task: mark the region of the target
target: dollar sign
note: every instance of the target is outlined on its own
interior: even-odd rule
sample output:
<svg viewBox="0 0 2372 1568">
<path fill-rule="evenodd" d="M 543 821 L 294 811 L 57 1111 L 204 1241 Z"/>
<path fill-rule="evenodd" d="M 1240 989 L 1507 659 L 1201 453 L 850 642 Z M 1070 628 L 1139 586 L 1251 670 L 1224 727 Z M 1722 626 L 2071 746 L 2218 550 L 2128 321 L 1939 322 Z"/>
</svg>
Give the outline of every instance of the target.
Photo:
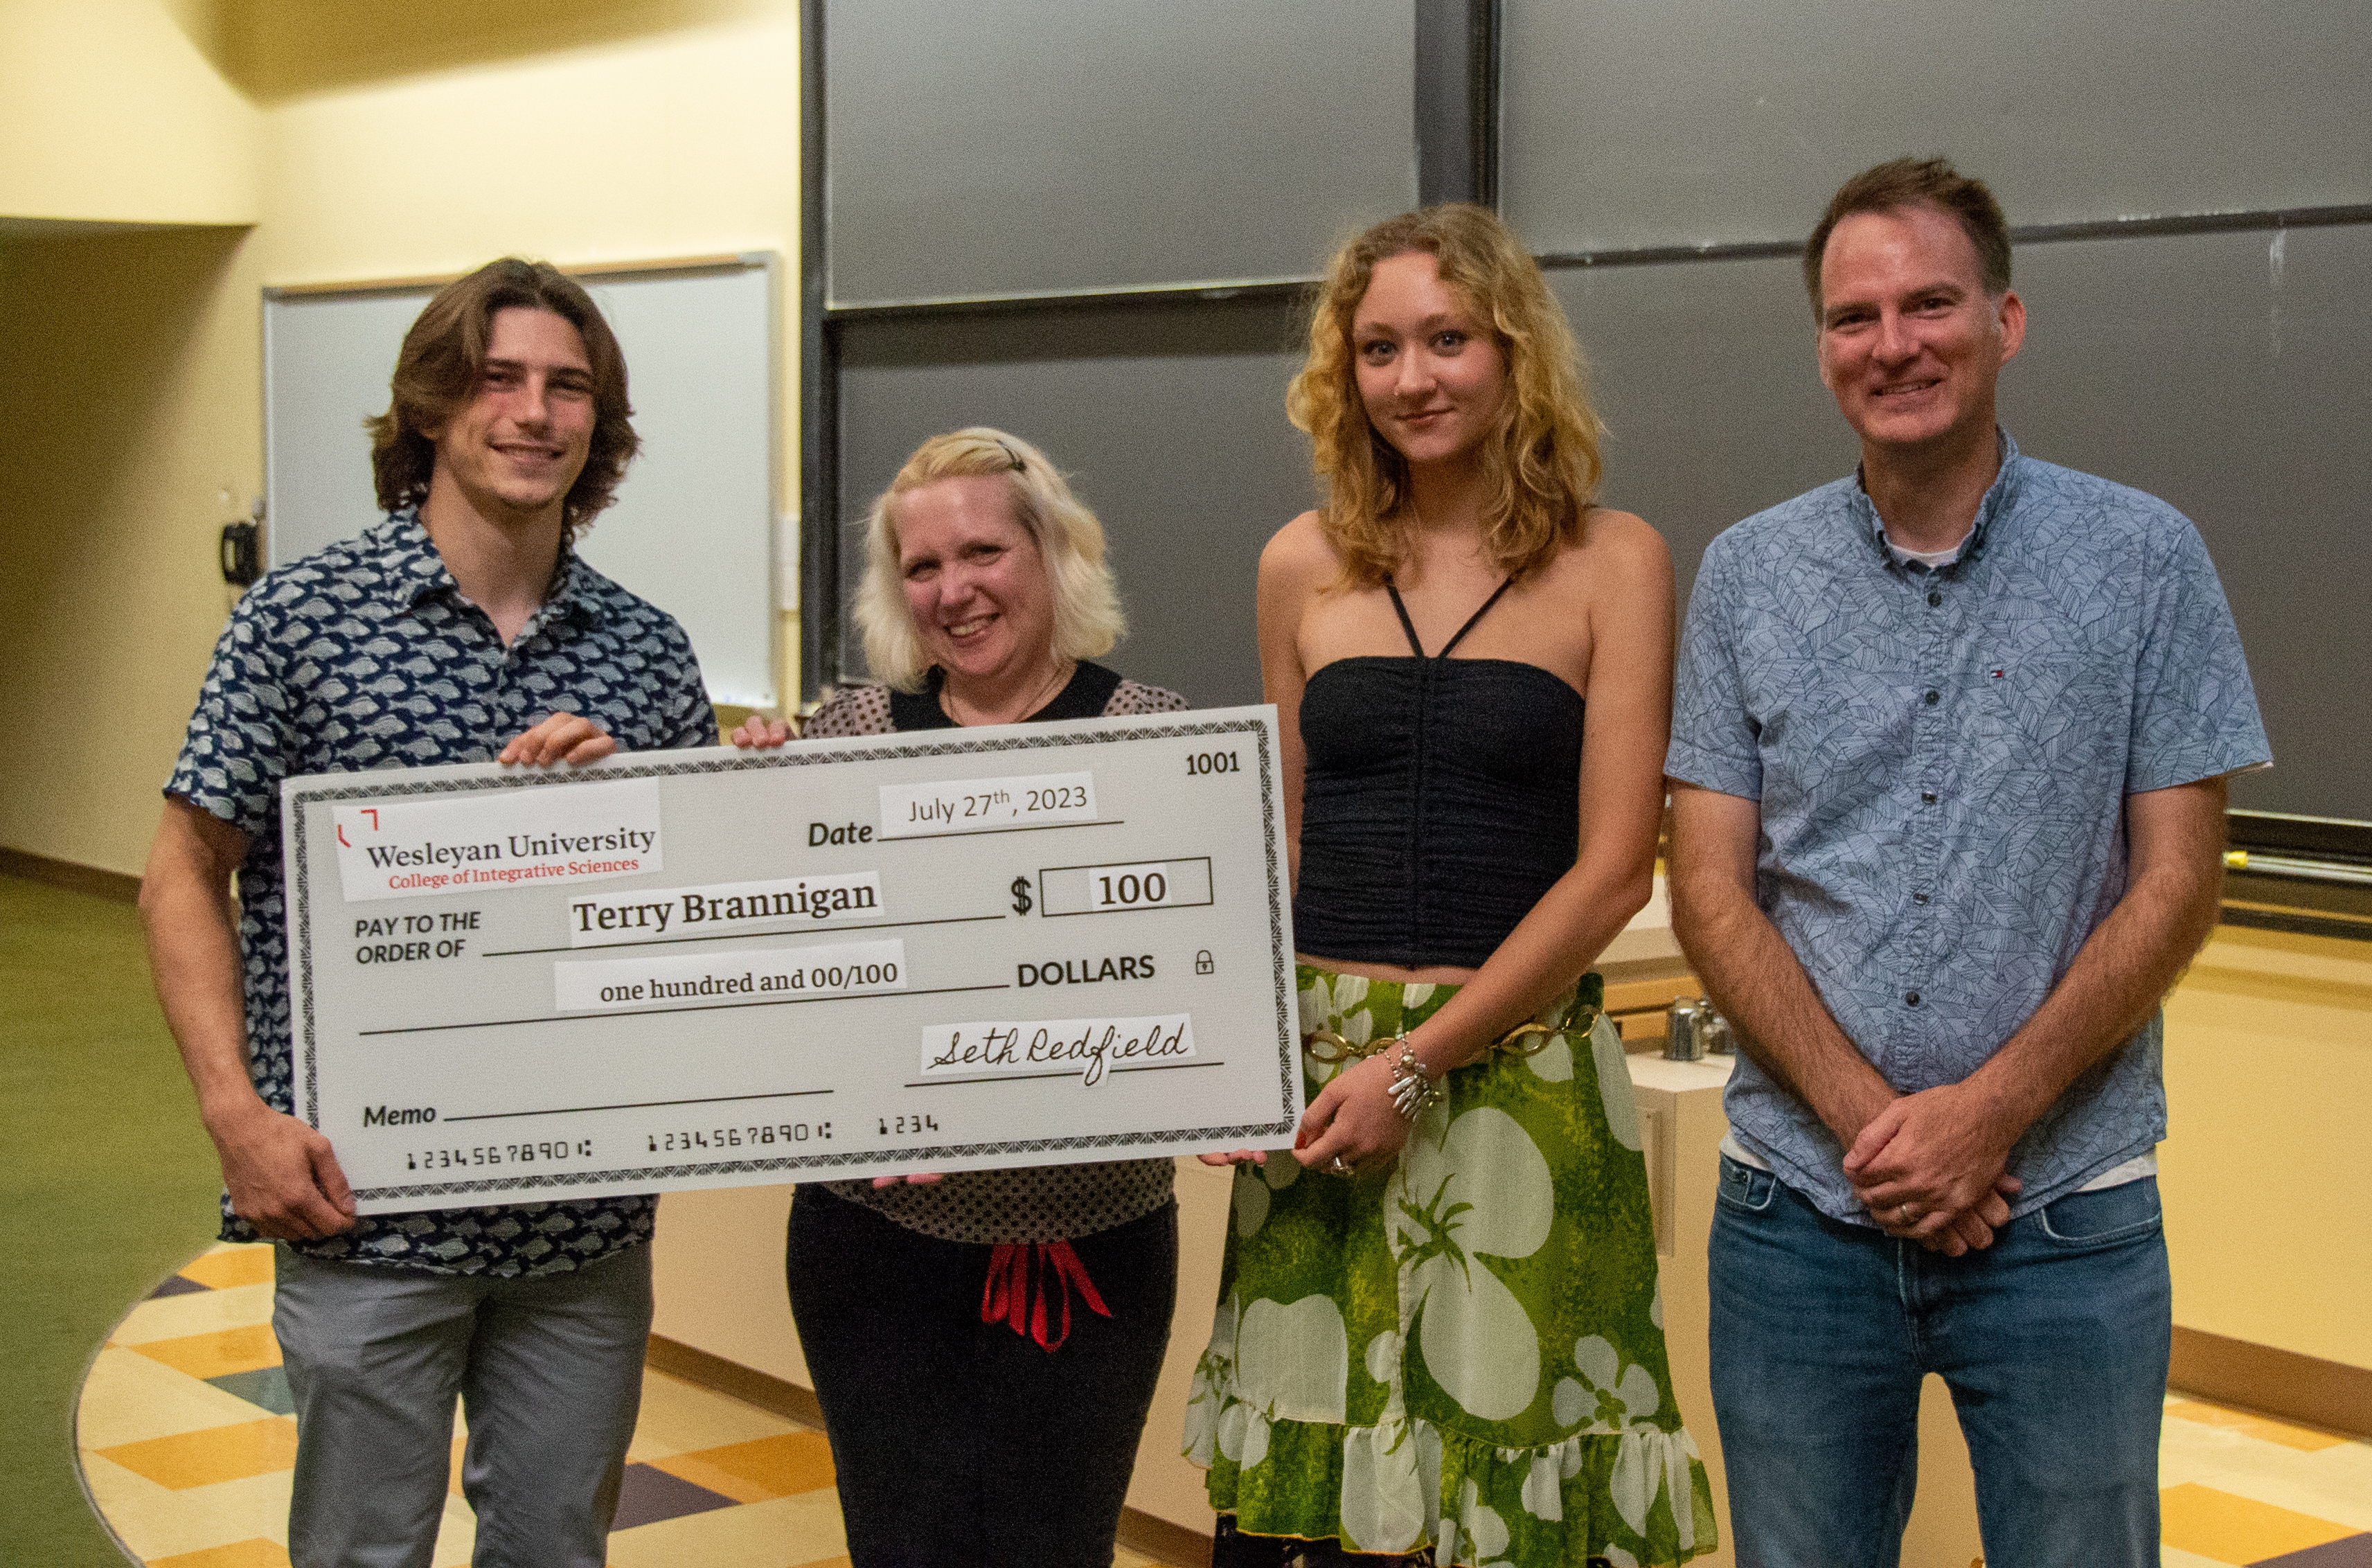
<svg viewBox="0 0 2372 1568">
<path fill-rule="evenodd" d="M 1017 914 L 1027 914 L 1032 907 L 1029 879 L 1025 876 L 1017 876 L 1010 885 L 1014 897 L 1013 910 Z"/>
</svg>

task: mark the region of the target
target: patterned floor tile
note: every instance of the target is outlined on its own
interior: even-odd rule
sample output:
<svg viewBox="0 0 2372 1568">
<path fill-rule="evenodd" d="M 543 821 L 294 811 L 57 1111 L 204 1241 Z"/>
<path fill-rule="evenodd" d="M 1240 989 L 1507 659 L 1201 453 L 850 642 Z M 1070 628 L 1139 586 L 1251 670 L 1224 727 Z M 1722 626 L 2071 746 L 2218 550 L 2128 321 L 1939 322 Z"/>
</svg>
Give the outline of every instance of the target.
<svg viewBox="0 0 2372 1568">
<path fill-rule="evenodd" d="M 2372 1534 L 2358 1534 L 2324 1545 L 2262 1561 L 2253 1568 L 2372 1568 Z"/>
<path fill-rule="evenodd" d="M 848 1562 L 835 1494 L 823 1491 L 680 1517 L 612 1534 L 608 1556 L 612 1568 L 797 1568 Z"/>
<path fill-rule="evenodd" d="M 272 1287 L 268 1284 L 199 1289 L 169 1296 L 152 1296 L 134 1307 L 110 1336 L 111 1342 L 131 1345 L 237 1328 L 268 1327 L 272 1310 Z"/>
<path fill-rule="evenodd" d="M 448 1498 L 440 1522 L 439 1533 L 432 1552 L 431 1568 L 471 1568 L 475 1544 L 475 1522 L 473 1514 L 457 1493 Z"/>
<path fill-rule="evenodd" d="M 641 1407 L 630 1458 L 651 1461 L 675 1454 L 773 1436 L 802 1430 L 795 1423 L 718 1392 L 664 1373 L 645 1371 Z"/>
<path fill-rule="evenodd" d="M 170 1490 L 180 1491 L 292 1469 L 296 1451 L 296 1423 L 292 1418 L 272 1418 L 112 1446 L 99 1452 L 113 1463 Z"/>
<path fill-rule="evenodd" d="M 2280 1508 L 2328 1520 L 2352 1533 L 2372 1532 L 2372 1492 L 2355 1480 L 2298 1472 L 2307 1467 L 2287 1467 L 2264 1474 L 2228 1474 L 2220 1484 L 2222 1490 L 2235 1491 Z"/>
<path fill-rule="evenodd" d="M 2163 1542 L 2226 1563 L 2245 1564 L 2324 1544 L 2355 1533 L 2348 1527 L 2216 1489 L 2189 1483 L 2161 1492 Z"/>
<path fill-rule="evenodd" d="M 686 1452 L 650 1461 L 657 1468 L 747 1504 L 831 1487 L 835 1480 L 829 1443 L 821 1433 L 794 1432 L 738 1444 Z"/>
<path fill-rule="evenodd" d="M 278 1539 L 285 1537 L 293 1477 L 286 1469 L 179 1492 L 162 1487 L 97 1455 L 86 1455 L 84 1469 L 94 1500 L 122 1541 L 143 1561 L 235 1544 L 252 1539 Z"/>
<path fill-rule="evenodd" d="M 86 1377 L 77 1411 L 76 1435 L 82 1447 L 102 1449 L 128 1443 L 256 1420 L 258 1409 L 231 1394 L 124 1348 L 110 1346 L 101 1349 Z"/>
<path fill-rule="evenodd" d="M 643 1463 L 628 1464 L 623 1474 L 613 1531 L 630 1530 L 649 1524 L 735 1505 L 737 1500 Z"/>
<path fill-rule="evenodd" d="M 284 1545 L 257 1538 L 227 1545 L 148 1560 L 147 1568 L 289 1568 L 290 1559 Z"/>
<path fill-rule="evenodd" d="M 293 1415 L 295 1411 L 293 1395 L 283 1367 L 275 1365 L 252 1371 L 227 1374 L 203 1380 L 210 1385 L 258 1407 L 281 1415 Z"/>
<path fill-rule="evenodd" d="M 2303 1452 L 2316 1452 L 2351 1441 L 2346 1435 L 2283 1422 L 2253 1412 L 2226 1408 L 2196 1400 L 2174 1400 L 2165 1407 L 2169 1417 L 2232 1431 Z"/>
<path fill-rule="evenodd" d="M 271 1283 L 274 1273 L 274 1249 L 268 1243 L 218 1245 L 180 1271 L 180 1276 L 215 1289 Z"/>
<path fill-rule="evenodd" d="M 227 1330 L 130 1344 L 129 1349 L 200 1380 L 281 1365 L 281 1352 L 268 1323 Z"/>
</svg>

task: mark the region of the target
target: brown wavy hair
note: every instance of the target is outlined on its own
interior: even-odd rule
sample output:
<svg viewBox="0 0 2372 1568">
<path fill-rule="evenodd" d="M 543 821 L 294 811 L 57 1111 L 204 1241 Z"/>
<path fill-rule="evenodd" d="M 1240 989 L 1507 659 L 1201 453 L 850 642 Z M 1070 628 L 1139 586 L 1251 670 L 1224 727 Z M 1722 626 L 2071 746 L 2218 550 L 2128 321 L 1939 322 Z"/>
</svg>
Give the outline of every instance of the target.
<svg viewBox="0 0 2372 1568">
<path fill-rule="evenodd" d="M 1373 586 L 1402 563 L 1407 549 L 1409 472 L 1406 460 L 1370 424 L 1356 385 L 1353 320 L 1378 263 L 1397 255 L 1420 251 L 1435 257 L 1442 279 L 1493 336 L 1506 366 L 1506 388 L 1495 436 L 1486 440 L 1480 454 L 1490 498 L 1482 519 L 1484 547 L 1501 571 L 1512 575 L 1541 563 L 1564 543 L 1579 540 L 1603 469 L 1599 445 L 1603 427 L 1590 403 L 1577 344 L 1535 262 L 1498 216 L 1476 205 L 1455 203 L 1429 207 L 1378 223 L 1333 257 L 1312 313 L 1308 359 L 1287 390 L 1288 417 L 1313 439 L 1312 468 L 1327 489 L 1320 519 L 1353 586 Z"/>
<path fill-rule="evenodd" d="M 640 445 L 633 427 L 624 355 L 604 318 L 584 287 L 548 263 L 514 258 L 497 260 L 444 287 L 428 302 L 405 335 L 391 380 L 390 410 L 364 421 L 372 437 L 372 464 L 378 504 L 390 513 L 420 504 L 427 495 L 436 462 L 436 443 L 425 432 L 441 428 L 476 392 L 484 371 L 494 317 L 503 308 L 522 308 L 549 311 L 569 321 L 580 333 L 593 376 L 596 419 L 587 462 L 564 498 L 563 517 L 572 539 L 614 501 L 614 492 Z"/>
</svg>

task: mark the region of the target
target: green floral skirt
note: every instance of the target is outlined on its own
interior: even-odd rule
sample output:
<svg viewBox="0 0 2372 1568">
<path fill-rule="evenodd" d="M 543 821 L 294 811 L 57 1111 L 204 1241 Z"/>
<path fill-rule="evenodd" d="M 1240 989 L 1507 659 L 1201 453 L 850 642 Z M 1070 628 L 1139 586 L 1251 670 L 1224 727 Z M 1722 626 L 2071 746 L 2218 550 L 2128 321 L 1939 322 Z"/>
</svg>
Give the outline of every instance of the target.
<svg viewBox="0 0 2372 1568">
<path fill-rule="evenodd" d="M 1246 1534 L 1339 1539 L 1347 1551 L 1403 1554 L 1434 1545 L 1436 1563 L 1512 1568 L 1680 1563 L 1715 1547 L 1715 1527 L 1706 1474 L 1674 1403 L 1665 1348 L 1646 1177 L 1627 1066 L 1594 973 L 1537 1018 L 1556 1031 L 1530 1056 L 1497 1050 L 1447 1077 L 1448 1099 L 1426 1109 L 1394 1165 L 1347 1180 L 1304 1169 L 1283 1152 L 1238 1168 L 1226 1262 L 1211 1341 L 1197 1367 L 1186 1422 L 1185 1455 L 1207 1470 L 1211 1502 Z M 1415 1028 L 1458 988 L 1370 981 L 1303 965 L 1298 971 L 1303 1031 L 1331 1030 L 1357 1047 Z M 1312 1097 L 1337 1068 L 1304 1055 L 1307 1090 Z"/>
</svg>

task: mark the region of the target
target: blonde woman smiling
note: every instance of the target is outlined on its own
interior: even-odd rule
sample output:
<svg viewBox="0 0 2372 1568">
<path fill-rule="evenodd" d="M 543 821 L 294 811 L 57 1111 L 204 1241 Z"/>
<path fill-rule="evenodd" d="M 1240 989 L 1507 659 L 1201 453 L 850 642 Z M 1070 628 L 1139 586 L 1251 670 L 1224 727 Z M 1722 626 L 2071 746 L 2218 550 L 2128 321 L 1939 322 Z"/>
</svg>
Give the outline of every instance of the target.
<svg viewBox="0 0 2372 1568">
<path fill-rule="evenodd" d="M 858 1568 L 1010 1563 L 1043 1568 L 1106 1568 L 1172 1317 L 1178 1249 L 1172 1160 L 1153 1159 L 802 1185 L 790 1215 L 786 1271 L 794 1318 L 828 1425 L 852 1562 Z M 807 722 L 806 737 L 862 735 L 1183 709 L 1183 699 L 1095 665 L 1124 628 L 1099 525 L 1039 449 L 1005 432 L 976 426 L 925 440 L 872 507 L 855 614 L 877 683 L 843 689 Z M 733 736 L 740 746 L 781 746 L 790 734 L 781 722 L 753 719 Z"/>
<path fill-rule="evenodd" d="M 1239 1163 L 1222 1295 L 1189 1412 L 1188 1455 L 1209 1469 L 1220 1568 L 1379 1560 L 1524 1565 L 1681 1562 L 1714 1544 L 1706 1477 L 1671 1402 L 1643 1159 L 1627 1069 L 1589 963 L 1650 896 L 1669 708 L 1674 587 L 1663 541 L 1637 517 L 1595 505 L 1598 432 L 1565 320 L 1515 237 L 1482 209 L 1449 205 L 1378 224 L 1334 258 L 1287 408 L 1311 439 L 1327 501 L 1276 534 L 1261 559 L 1258 620 L 1264 691 L 1281 716 L 1308 1104 L 1295 1153 Z"/>
</svg>

